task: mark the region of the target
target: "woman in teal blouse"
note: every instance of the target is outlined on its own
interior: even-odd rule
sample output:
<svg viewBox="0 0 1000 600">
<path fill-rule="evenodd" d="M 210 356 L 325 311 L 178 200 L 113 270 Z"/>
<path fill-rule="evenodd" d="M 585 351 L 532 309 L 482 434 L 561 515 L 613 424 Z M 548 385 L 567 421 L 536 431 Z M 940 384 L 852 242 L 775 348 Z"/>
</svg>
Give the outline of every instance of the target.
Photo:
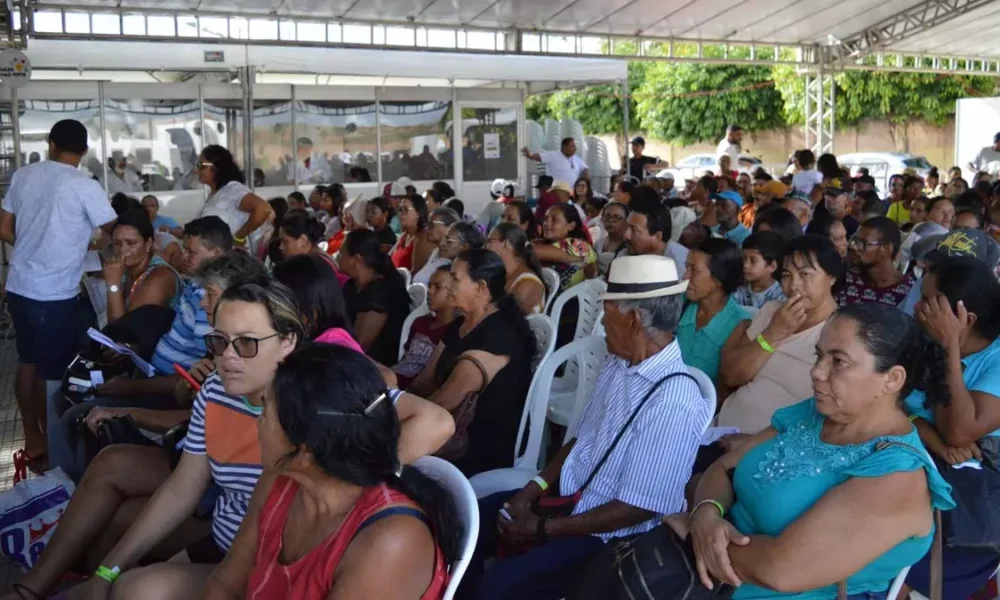
<svg viewBox="0 0 1000 600">
<path fill-rule="evenodd" d="M 848 598 L 883 599 L 892 579 L 905 567 L 916 563 L 930 548 L 934 531 L 933 510 L 953 508 L 949 485 L 939 475 L 902 407 L 902 401 L 917 385 L 925 385 L 931 403 L 946 402 L 948 391 L 943 381 L 925 380 L 925 374 L 936 371 L 927 362 L 940 359 L 940 352 L 924 339 L 914 320 L 898 310 L 875 304 L 861 304 L 841 309 L 824 328 L 817 346 L 818 359 L 811 372 L 815 397 L 776 412 L 771 425 L 711 466 L 698 486 L 689 521 L 698 570 L 704 584 L 712 588 L 712 578 L 737 587 L 733 600 L 764 598 L 825 599 L 836 598 L 838 582 L 846 580 Z M 732 482 L 726 471 L 736 468 Z M 722 519 L 721 509 L 731 520 Z"/>
<path fill-rule="evenodd" d="M 923 279 L 920 300 L 915 306 L 914 315 L 926 333 L 943 347 L 946 358 L 943 369 L 935 377 L 947 382 L 951 401 L 946 405 L 927 403 L 924 392 L 915 391 L 906 400 L 906 406 L 928 451 L 950 465 L 986 458 L 986 465 L 997 463 L 996 443 L 980 443 L 987 438 L 1000 436 L 1000 290 L 1000 286 L 987 264 L 973 257 L 959 257 L 936 262 Z M 943 598 L 968 598 L 991 578 L 1000 560 L 1000 552 L 990 548 L 959 547 L 946 545 L 943 554 Z M 907 578 L 907 586 L 928 596 L 929 591 L 929 560 L 923 560 L 914 566 Z M 967 496 L 956 498 L 956 502 L 984 502 L 988 508 L 997 500 L 985 497 L 973 498 Z"/>
<path fill-rule="evenodd" d="M 675 333 L 685 363 L 706 373 L 713 381 L 717 380 L 721 350 L 732 332 L 741 321 L 750 319 L 751 315 L 731 297 L 742 281 L 743 267 L 741 251 L 738 245 L 727 239 L 711 238 L 693 247 L 688 255 L 685 276 L 689 282 L 686 294 L 689 303 L 683 313 Z"/>
</svg>

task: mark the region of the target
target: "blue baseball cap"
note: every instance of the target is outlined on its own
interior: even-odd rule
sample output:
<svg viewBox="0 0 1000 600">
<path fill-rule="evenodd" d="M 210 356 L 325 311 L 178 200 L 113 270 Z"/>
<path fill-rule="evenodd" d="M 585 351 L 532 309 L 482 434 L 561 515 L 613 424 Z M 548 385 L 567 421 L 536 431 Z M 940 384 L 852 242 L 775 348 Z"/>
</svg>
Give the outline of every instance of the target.
<svg viewBox="0 0 1000 600">
<path fill-rule="evenodd" d="M 722 192 L 712 195 L 711 199 L 715 201 L 724 200 L 730 201 L 737 205 L 737 207 L 742 208 L 743 204 L 743 198 L 738 192 L 731 190 L 727 190 Z"/>
</svg>

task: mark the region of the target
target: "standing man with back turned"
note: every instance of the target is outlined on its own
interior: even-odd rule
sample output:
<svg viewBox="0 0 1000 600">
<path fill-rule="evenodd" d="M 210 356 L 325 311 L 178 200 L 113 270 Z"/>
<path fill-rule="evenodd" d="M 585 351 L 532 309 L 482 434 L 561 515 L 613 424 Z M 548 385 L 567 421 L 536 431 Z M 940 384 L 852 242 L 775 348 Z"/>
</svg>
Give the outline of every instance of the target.
<svg viewBox="0 0 1000 600">
<path fill-rule="evenodd" d="M 94 228 L 102 227 L 109 233 L 116 216 L 101 185 L 77 169 L 88 148 L 86 127 L 77 120 L 62 120 L 53 126 L 49 135 L 49 159 L 23 167 L 15 173 L 0 212 L 0 240 L 14 246 L 6 288 L 8 305 L 15 329 L 18 364 L 15 381 L 15 394 L 22 418 L 26 451 L 35 469 L 42 467 L 46 449 L 46 386 L 55 390 L 78 348 L 79 331 L 76 311 L 85 256 Z"/>
</svg>

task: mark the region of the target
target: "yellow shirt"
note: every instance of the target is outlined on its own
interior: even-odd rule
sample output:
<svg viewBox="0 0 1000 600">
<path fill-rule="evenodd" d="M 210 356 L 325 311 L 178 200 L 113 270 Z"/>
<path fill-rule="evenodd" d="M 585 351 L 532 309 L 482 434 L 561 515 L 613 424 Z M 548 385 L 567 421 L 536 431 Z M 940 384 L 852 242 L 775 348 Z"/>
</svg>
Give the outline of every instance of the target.
<svg viewBox="0 0 1000 600">
<path fill-rule="evenodd" d="M 889 208 L 886 216 L 895 222 L 900 225 L 910 222 L 910 211 L 904 208 L 902 200 L 892 204 Z"/>
</svg>

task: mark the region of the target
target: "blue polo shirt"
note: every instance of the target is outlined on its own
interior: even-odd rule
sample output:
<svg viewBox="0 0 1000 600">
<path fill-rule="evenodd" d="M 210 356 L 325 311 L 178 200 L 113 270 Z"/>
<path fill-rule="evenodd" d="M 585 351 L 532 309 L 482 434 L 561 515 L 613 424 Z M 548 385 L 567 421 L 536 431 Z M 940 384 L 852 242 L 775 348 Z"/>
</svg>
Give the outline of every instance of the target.
<svg viewBox="0 0 1000 600">
<path fill-rule="evenodd" d="M 751 319 L 750 313 L 729 296 L 723 309 L 713 317 L 705 327 L 697 330 L 696 321 L 698 306 L 695 302 L 690 304 L 684 310 L 675 334 L 680 347 L 685 364 L 700 369 L 714 381 L 717 379 L 721 349 L 739 322 Z"/>
<path fill-rule="evenodd" d="M 964 368 L 963 373 L 963 380 L 969 392 L 982 392 L 1000 398 L 1000 338 L 978 352 L 961 359 Z M 909 414 L 921 417 L 931 423 L 935 422 L 934 413 L 925 407 L 926 394 L 922 391 L 914 391 L 904 401 L 906 410 Z M 1000 437 L 1000 430 L 992 432 L 989 436 Z"/>
</svg>

